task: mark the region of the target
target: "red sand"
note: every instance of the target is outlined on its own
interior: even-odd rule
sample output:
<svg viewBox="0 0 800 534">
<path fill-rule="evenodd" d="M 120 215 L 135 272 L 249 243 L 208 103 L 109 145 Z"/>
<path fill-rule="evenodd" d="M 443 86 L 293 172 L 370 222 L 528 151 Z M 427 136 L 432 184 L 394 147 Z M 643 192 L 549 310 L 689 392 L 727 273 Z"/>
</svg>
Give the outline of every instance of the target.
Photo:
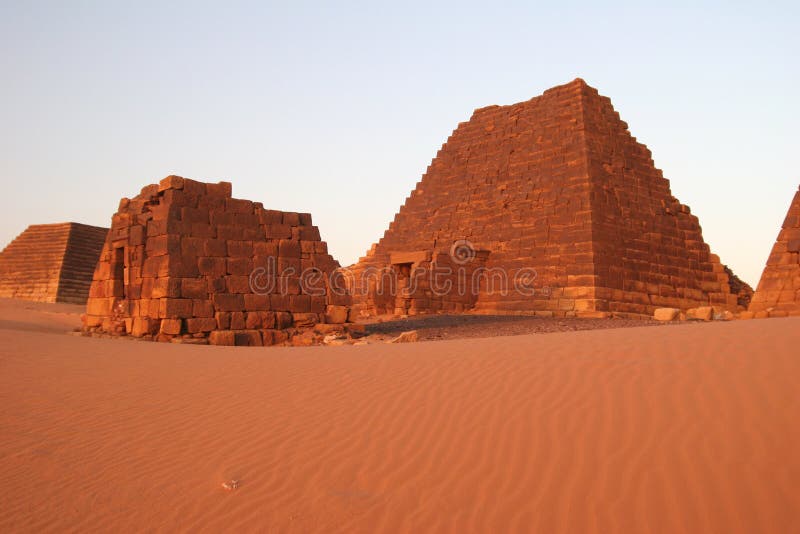
<svg viewBox="0 0 800 534">
<path fill-rule="evenodd" d="M 799 532 L 800 524 L 800 394 L 800 318 L 592 331 L 390 345 L 295 348 L 199 347 L 72 337 L 57 333 L 78 320 L 73 307 L 51 308 L 1 301 L 0 318 L 0 531 L 145 530 L 319 532 L 433 531 L 637 532 Z M 241 480 L 240 488 L 227 492 L 220 485 L 231 478 Z"/>
</svg>

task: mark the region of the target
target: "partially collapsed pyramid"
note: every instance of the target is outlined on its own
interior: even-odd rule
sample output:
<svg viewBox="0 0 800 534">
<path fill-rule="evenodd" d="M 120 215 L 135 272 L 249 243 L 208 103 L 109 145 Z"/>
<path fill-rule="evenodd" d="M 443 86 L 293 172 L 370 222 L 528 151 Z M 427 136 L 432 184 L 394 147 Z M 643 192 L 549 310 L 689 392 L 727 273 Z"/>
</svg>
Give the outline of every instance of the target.
<svg viewBox="0 0 800 534">
<path fill-rule="evenodd" d="M 776 242 L 773 247 L 755 293 L 750 304 L 748 311 L 754 313 L 756 317 L 779 317 L 800 315 L 800 189 L 796 192 Z"/>
<path fill-rule="evenodd" d="M 647 314 L 662 306 L 681 308 L 710 305 L 734 309 L 746 304 L 752 290 L 730 273 L 704 241 L 697 217 L 671 194 L 669 183 L 654 165 L 650 151 L 632 136 L 609 100 L 578 78 L 526 102 L 479 109 L 449 137 L 379 242 L 351 270 L 350 283 L 361 314 L 450 312 L 507 313 L 539 311 L 560 315 L 605 315 L 609 312 Z"/>
<path fill-rule="evenodd" d="M 57 224 L 31 225 L 9 244 L 0 254 L 0 297 L 25 299 L 33 301 L 84 304 L 87 299 L 94 269 L 109 229 L 70 222 Z"/>
<path fill-rule="evenodd" d="M 259 346 L 282 343 L 299 330 L 321 323 L 346 323 L 350 298 L 343 283 L 337 285 L 336 272 L 339 265 L 331 256 L 309 214 L 264 209 L 261 203 L 231 197 L 231 183 L 205 183 L 169 175 L 159 183 L 145 186 L 135 198 L 121 200 L 97 265 L 83 322 L 86 332 L 127 335 L 163 341 Z"/>
</svg>

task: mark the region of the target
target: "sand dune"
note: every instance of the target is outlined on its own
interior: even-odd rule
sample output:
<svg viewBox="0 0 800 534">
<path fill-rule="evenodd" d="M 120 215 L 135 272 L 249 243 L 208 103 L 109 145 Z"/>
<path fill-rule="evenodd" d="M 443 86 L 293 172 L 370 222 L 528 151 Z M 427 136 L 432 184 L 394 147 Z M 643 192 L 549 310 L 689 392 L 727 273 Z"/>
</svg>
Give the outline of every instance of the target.
<svg viewBox="0 0 800 534">
<path fill-rule="evenodd" d="M 0 324 L 0 531 L 100 530 L 326 532 L 442 531 L 447 532 L 800 532 L 800 399 L 796 388 L 800 370 L 800 318 L 640 328 L 389 345 L 261 349 L 187 346 L 79 338 Z M 227 492 L 220 485 L 231 478 L 241 480 L 240 488 Z"/>
</svg>

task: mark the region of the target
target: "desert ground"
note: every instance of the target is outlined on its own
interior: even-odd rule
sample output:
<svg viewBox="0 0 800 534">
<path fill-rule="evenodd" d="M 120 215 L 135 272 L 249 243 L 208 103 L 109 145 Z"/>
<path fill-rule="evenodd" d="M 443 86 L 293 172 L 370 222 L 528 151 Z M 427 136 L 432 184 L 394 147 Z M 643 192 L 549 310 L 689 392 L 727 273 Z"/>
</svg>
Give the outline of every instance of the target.
<svg viewBox="0 0 800 534">
<path fill-rule="evenodd" d="M 80 306 L 36 304 L 2 300 L 0 312 L 0 532 L 126 531 L 405 532 L 676 532 L 729 533 L 800 532 L 800 394 L 800 318 L 773 319 L 545 333 L 487 337 L 342 347 L 264 348 L 191 346 L 65 336 L 79 321 Z M 237 480 L 238 488 L 226 491 L 222 484 Z"/>
</svg>

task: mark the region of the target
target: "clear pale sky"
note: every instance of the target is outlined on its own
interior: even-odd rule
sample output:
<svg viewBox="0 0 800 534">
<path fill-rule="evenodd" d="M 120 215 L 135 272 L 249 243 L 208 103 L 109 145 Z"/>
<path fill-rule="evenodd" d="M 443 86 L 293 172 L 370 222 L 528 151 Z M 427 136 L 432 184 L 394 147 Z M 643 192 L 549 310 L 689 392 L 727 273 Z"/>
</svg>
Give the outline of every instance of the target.
<svg viewBox="0 0 800 534">
<path fill-rule="evenodd" d="M 687 3 L 677 6 L 598 3 L 421 3 L 183 2 L 0 2 L 0 181 L 0 248 L 30 224 L 71 221 L 107 226 L 121 196 L 134 196 L 141 187 L 172 173 L 205 181 L 232 180 L 234 196 L 263 202 L 268 208 L 311 212 L 333 254 L 344 266 L 356 260 L 379 238 L 450 132 L 476 108 L 525 100 L 579 76 L 610 98 L 635 137 L 647 145 L 672 186 L 673 194 L 699 217 L 707 243 L 744 279 L 755 286 L 798 183 L 800 14 L 798 3 Z"/>
</svg>

